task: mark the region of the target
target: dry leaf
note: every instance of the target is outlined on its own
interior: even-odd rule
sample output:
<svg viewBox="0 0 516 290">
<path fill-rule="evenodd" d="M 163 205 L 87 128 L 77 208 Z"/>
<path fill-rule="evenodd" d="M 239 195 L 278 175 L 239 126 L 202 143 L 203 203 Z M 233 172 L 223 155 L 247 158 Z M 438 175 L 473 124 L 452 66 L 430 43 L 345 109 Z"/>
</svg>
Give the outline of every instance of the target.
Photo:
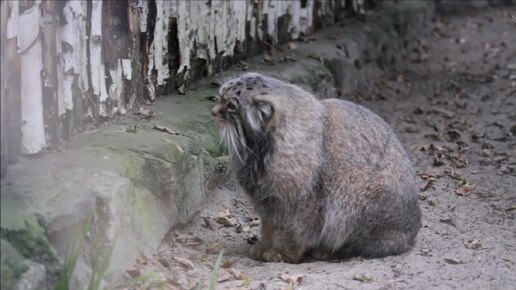
<svg viewBox="0 0 516 290">
<path fill-rule="evenodd" d="M 323 58 L 320 54 L 316 53 L 312 53 L 307 56 L 310 58 L 312 58 L 317 60 L 321 63 L 324 63 L 324 59 Z"/>
<path fill-rule="evenodd" d="M 217 230 L 223 226 L 222 224 L 217 222 L 213 219 L 208 217 L 203 217 L 204 222 L 206 227 L 213 230 Z"/>
<path fill-rule="evenodd" d="M 178 90 L 179 94 L 186 95 L 187 93 L 187 89 L 186 84 L 181 84 L 183 85 L 179 86 L 177 90 Z"/>
<path fill-rule="evenodd" d="M 475 187 L 475 186 L 469 183 L 468 181 L 464 180 L 463 180 L 460 186 L 456 189 L 455 188 L 455 193 L 460 196 L 467 196 L 471 194 Z"/>
<path fill-rule="evenodd" d="M 420 200 L 424 200 L 428 199 L 429 195 L 429 193 L 425 191 L 424 192 L 420 192 L 419 194 L 419 198 Z"/>
<path fill-rule="evenodd" d="M 220 266 L 222 268 L 223 268 L 227 269 L 232 268 L 234 263 L 232 261 L 228 260 L 223 260 Z"/>
<path fill-rule="evenodd" d="M 140 270 L 135 268 L 136 269 L 132 269 L 126 270 L 126 273 L 129 274 L 130 277 L 133 278 L 141 276 L 141 274 Z"/>
<path fill-rule="evenodd" d="M 288 49 L 292 50 L 296 50 L 298 48 L 297 44 L 293 43 L 294 42 L 289 42 L 287 45 Z"/>
<path fill-rule="evenodd" d="M 445 164 L 444 161 L 444 157 L 442 153 L 436 153 L 434 158 L 433 161 L 432 165 L 435 166 L 441 166 Z"/>
<path fill-rule="evenodd" d="M 204 99 L 209 101 L 216 102 L 218 101 L 218 97 L 213 95 L 208 95 L 210 96 L 205 96 Z"/>
<path fill-rule="evenodd" d="M 230 268 L 229 267 L 228 272 L 230 272 L 236 280 L 242 280 L 251 281 L 252 279 L 252 277 L 248 274 L 243 271 L 234 268 Z"/>
<path fill-rule="evenodd" d="M 135 113 L 142 119 L 149 119 L 153 117 L 154 115 L 154 111 L 147 109 L 145 109 L 141 108 L 139 112 Z"/>
<path fill-rule="evenodd" d="M 166 268 L 168 268 L 170 266 L 168 260 L 166 258 L 160 257 L 159 259 L 158 257 L 158 262 Z"/>
<path fill-rule="evenodd" d="M 516 210 L 516 204 L 511 204 L 513 205 L 510 205 L 504 208 L 504 211 L 508 212 L 511 211 Z"/>
<path fill-rule="evenodd" d="M 245 233 L 249 231 L 250 231 L 250 226 L 248 225 L 239 225 L 236 229 L 237 233 Z"/>
<path fill-rule="evenodd" d="M 184 267 L 190 270 L 191 270 L 195 267 L 194 266 L 193 262 L 187 259 L 180 257 L 173 257 L 173 259 L 179 263 Z"/>
<path fill-rule="evenodd" d="M 475 250 L 479 250 L 483 249 L 483 247 L 480 242 L 479 240 L 468 240 L 468 241 L 464 243 L 465 247 L 469 249 Z"/>
<path fill-rule="evenodd" d="M 373 281 L 374 279 L 373 277 L 366 274 L 357 274 L 353 276 L 353 280 L 356 280 L 362 282 L 368 283 Z"/>
<path fill-rule="evenodd" d="M 130 125 L 126 128 L 126 132 L 131 133 L 136 133 L 137 131 L 137 125 Z"/>
<path fill-rule="evenodd" d="M 452 225 L 456 224 L 454 222 L 454 217 L 452 213 L 446 213 L 442 215 L 440 219 L 441 222 L 446 223 Z"/>
<path fill-rule="evenodd" d="M 445 173 L 450 177 L 455 180 L 459 181 L 463 181 L 466 179 L 460 175 L 460 174 L 453 170 L 445 170 Z"/>
<path fill-rule="evenodd" d="M 460 264 L 464 264 L 464 262 L 462 261 L 450 258 L 445 258 L 444 260 L 449 264 L 455 265 Z"/>
<path fill-rule="evenodd" d="M 297 275 L 279 274 L 279 278 L 283 281 L 290 284 L 294 286 L 299 285 L 302 283 L 303 279 L 303 275 L 301 274 Z"/>
<path fill-rule="evenodd" d="M 241 60 L 242 61 L 240 61 L 236 64 L 236 68 L 239 70 L 244 71 L 248 70 L 249 66 L 250 65 L 246 62 Z"/>
<path fill-rule="evenodd" d="M 180 131 L 178 130 L 172 130 L 166 127 L 162 126 L 155 125 L 153 128 L 159 131 L 174 135 L 179 135 L 180 133 Z"/>
<path fill-rule="evenodd" d="M 432 187 L 436 180 L 435 178 L 431 177 L 429 179 L 428 177 L 424 185 L 420 187 L 421 192 L 422 191 L 426 191 Z"/>
<path fill-rule="evenodd" d="M 237 223 L 234 218 L 226 216 L 220 216 L 214 219 L 214 220 L 218 223 L 223 225 L 227 227 L 235 227 Z"/>
<path fill-rule="evenodd" d="M 136 259 L 137 263 L 145 265 L 148 263 L 148 259 L 146 255 L 142 252 L 140 250 L 138 257 Z"/>
<path fill-rule="evenodd" d="M 272 55 L 270 55 L 266 53 L 266 54 L 263 55 L 263 59 L 262 59 L 264 63 L 271 64 L 275 63 L 273 62 L 273 58 Z"/>
<path fill-rule="evenodd" d="M 210 254 L 218 254 L 222 249 L 224 245 L 223 244 L 218 242 L 213 242 L 215 243 L 211 243 L 207 244 L 206 248 L 206 252 Z"/>
<path fill-rule="evenodd" d="M 217 279 L 216 281 L 219 283 L 223 283 L 229 281 L 233 279 L 233 275 L 228 272 L 228 271 L 223 269 L 219 269 Z"/>
</svg>

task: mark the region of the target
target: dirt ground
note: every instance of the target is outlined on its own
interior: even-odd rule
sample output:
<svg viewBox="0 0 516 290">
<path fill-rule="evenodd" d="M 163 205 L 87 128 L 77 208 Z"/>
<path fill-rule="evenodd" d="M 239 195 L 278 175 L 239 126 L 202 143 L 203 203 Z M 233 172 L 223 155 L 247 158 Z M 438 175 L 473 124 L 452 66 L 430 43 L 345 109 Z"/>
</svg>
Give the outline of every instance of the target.
<svg viewBox="0 0 516 290">
<path fill-rule="evenodd" d="M 420 205 L 423 213 L 423 224 L 414 247 L 410 252 L 397 256 L 368 260 L 357 258 L 342 261 L 324 262 L 306 261 L 302 264 L 268 263 L 251 260 L 247 254 L 250 244 L 258 239 L 259 221 L 241 190 L 229 180 L 211 193 L 210 202 L 193 223 L 172 231 L 154 255 L 146 256 L 142 255 L 128 273 L 134 277 L 141 273 L 144 277 L 120 287 L 120 289 L 208 289 L 214 263 L 220 250 L 225 249 L 216 280 L 216 289 L 516 289 L 516 8 L 487 9 L 472 15 L 440 17 L 426 35 L 420 36 L 420 49 L 413 52 L 406 70 L 394 73 L 374 83 L 373 95 L 356 95 L 351 98 L 378 113 L 397 131 L 417 170 L 421 181 Z"/>
</svg>

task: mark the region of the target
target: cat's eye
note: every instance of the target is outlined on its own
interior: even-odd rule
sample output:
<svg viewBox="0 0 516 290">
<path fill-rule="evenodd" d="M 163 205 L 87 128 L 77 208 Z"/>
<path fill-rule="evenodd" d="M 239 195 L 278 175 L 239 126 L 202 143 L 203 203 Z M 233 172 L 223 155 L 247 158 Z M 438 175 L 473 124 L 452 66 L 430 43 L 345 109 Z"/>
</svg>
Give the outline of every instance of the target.
<svg viewBox="0 0 516 290">
<path fill-rule="evenodd" d="M 236 111 L 237 107 L 237 106 L 234 101 L 230 101 L 229 103 L 228 101 L 227 107 L 229 111 Z"/>
</svg>

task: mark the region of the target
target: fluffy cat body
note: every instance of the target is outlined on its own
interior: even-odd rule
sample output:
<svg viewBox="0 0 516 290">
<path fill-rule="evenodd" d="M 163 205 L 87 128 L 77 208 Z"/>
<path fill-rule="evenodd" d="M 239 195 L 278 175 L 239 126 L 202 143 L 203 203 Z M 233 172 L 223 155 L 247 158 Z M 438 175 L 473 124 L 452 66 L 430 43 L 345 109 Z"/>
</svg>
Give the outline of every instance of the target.
<svg viewBox="0 0 516 290">
<path fill-rule="evenodd" d="M 379 257 L 403 253 L 410 249 L 421 224 L 416 177 L 412 165 L 395 133 L 382 119 L 364 107 L 347 101 L 334 99 L 318 100 L 310 93 L 298 87 L 273 78 L 254 73 L 248 73 L 223 85 L 220 90 L 220 101 L 211 111 L 229 145 L 234 170 L 241 186 L 250 197 L 262 221 L 261 240 L 250 249 L 250 256 L 255 259 L 270 261 L 300 262 L 308 250 L 316 260 L 350 256 Z"/>
</svg>

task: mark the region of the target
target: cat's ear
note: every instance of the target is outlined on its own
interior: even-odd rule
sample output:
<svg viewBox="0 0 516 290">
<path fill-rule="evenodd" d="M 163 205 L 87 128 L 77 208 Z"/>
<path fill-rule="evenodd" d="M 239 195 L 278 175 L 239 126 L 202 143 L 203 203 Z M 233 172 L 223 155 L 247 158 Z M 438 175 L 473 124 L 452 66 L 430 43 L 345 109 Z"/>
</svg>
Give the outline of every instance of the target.
<svg viewBox="0 0 516 290">
<path fill-rule="evenodd" d="M 270 103 L 266 101 L 259 101 L 255 103 L 255 105 L 259 113 L 261 118 L 265 123 L 270 120 L 275 112 L 274 106 Z"/>
<path fill-rule="evenodd" d="M 272 96 L 266 95 L 260 95 L 259 97 L 255 97 L 254 102 L 254 106 L 260 117 L 261 121 L 263 125 L 266 130 L 270 130 L 276 127 L 278 118 L 277 117 L 277 104 Z"/>
</svg>

